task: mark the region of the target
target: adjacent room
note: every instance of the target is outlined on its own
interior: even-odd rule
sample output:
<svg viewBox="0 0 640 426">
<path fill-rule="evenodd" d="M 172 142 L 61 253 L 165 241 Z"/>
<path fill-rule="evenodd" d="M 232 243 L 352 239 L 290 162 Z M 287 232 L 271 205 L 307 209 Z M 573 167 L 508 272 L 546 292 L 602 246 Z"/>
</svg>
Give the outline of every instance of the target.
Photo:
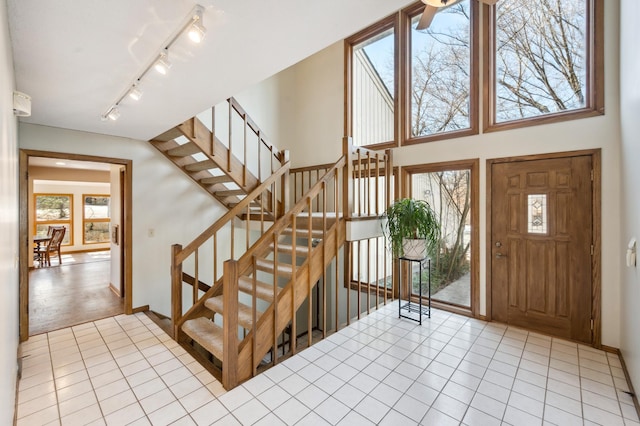
<svg viewBox="0 0 640 426">
<path fill-rule="evenodd" d="M 33 238 L 34 255 L 29 270 L 29 335 L 31 336 L 123 313 L 123 291 L 120 264 L 122 247 L 118 242 L 122 215 L 119 181 L 119 167 L 114 167 L 113 183 L 111 164 L 39 157 L 29 157 L 29 195 L 31 216 L 29 220 L 30 238 Z M 115 265 L 111 261 L 111 254 L 115 249 Z M 58 237 L 55 230 L 63 228 Z"/>
</svg>

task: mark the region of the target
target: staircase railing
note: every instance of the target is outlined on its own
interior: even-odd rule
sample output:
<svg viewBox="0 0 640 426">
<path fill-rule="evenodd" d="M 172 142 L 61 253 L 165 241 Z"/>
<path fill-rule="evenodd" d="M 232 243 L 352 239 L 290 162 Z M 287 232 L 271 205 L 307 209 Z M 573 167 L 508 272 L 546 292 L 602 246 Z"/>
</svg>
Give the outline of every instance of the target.
<svg viewBox="0 0 640 426">
<path fill-rule="evenodd" d="M 345 179 L 343 191 L 346 223 L 350 230 L 356 228 L 355 222 L 373 222 L 366 237 L 353 236 L 353 232 L 348 232 L 349 237 L 345 245 L 345 255 L 344 282 L 348 288 L 356 291 L 359 296 L 362 292 L 366 295 L 365 300 L 358 296 L 355 302 L 356 315 L 351 314 L 351 292 L 347 292 L 347 310 L 346 321 L 348 325 L 353 317 L 360 319 L 363 313 L 369 314 L 373 305 L 377 309 L 381 303 L 385 304 L 397 294 L 395 274 L 392 257 L 386 247 L 386 243 L 381 233 L 381 223 L 377 223 L 395 197 L 397 181 L 394 177 L 392 162 L 392 150 L 388 149 L 383 152 L 371 150 L 353 145 L 351 138 L 343 138 L 343 151 L 348 154 L 347 169 L 346 173 L 349 179 Z"/>
<path fill-rule="evenodd" d="M 296 318 L 297 309 L 304 301 L 308 300 L 307 327 L 308 344 L 312 345 L 312 289 L 320 279 L 326 284 L 326 267 L 335 259 L 335 303 L 337 307 L 340 288 L 338 251 L 344 240 L 343 219 L 341 213 L 340 188 L 343 184 L 346 161 L 346 156 L 342 156 L 305 194 L 292 208 L 288 211 L 239 259 L 226 261 L 223 279 L 223 289 L 225 312 L 223 324 L 224 333 L 223 386 L 229 390 L 255 374 L 263 356 L 271 349 L 273 354 L 272 363 L 276 365 L 278 358 L 278 339 L 287 325 L 291 326 L 289 347 L 292 354 L 296 352 L 297 341 Z M 239 295 L 238 276 L 253 274 L 255 287 L 257 255 L 273 250 L 273 278 L 274 290 L 273 301 L 257 319 L 255 293 L 253 297 L 253 328 L 241 341 L 238 336 L 238 310 L 231 307 L 237 306 Z M 281 252 L 279 248 L 280 236 L 292 234 L 291 242 L 291 270 L 287 273 L 292 277 L 282 288 L 278 284 L 280 277 L 278 262 Z M 299 238 L 306 240 L 307 257 L 301 265 L 297 265 L 298 251 L 296 245 Z M 323 285 L 322 299 L 324 313 L 327 305 L 327 286 Z M 327 317 L 323 315 L 323 338 L 327 330 Z M 335 313 L 336 331 L 340 324 L 338 309 Z M 334 212 L 328 211 L 328 206 L 335 206 Z M 321 206 L 319 212 L 313 206 Z"/>
<path fill-rule="evenodd" d="M 334 163 L 330 163 L 326 164 L 316 165 L 296 168 L 292 168 L 290 171 L 290 176 L 291 182 L 290 186 L 292 194 L 292 201 L 294 204 L 298 202 L 315 183 L 330 169 L 334 166 Z"/>
<path fill-rule="evenodd" d="M 226 104 L 221 104 L 211 107 L 209 116 L 206 111 L 199 114 L 199 118 L 211 132 L 214 139 L 220 140 L 229 150 L 225 153 L 229 158 L 227 164 L 231 172 L 231 159 L 234 155 L 243 164 L 241 186 L 245 187 L 249 183 L 249 179 L 253 174 L 260 183 L 282 164 L 280 160 L 281 154 L 277 147 L 270 143 L 265 133 L 255 122 L 242 107 L 234 97 L 227 99 Z"/>
<path fill-rule="evenodd" d="M 353 145 L 351 138 L 343 138 L 343 152 L 348 155 L 347 167 L 349 179 L 345 182 L 344 195 L 347 219 L 352 219 L 378 217 L 383 214 L 392 201 L 394 194 L 393 187 L 394 183 L 392 165 L 392 150 L 388 149 L 383 152 L 371 150 Z"/>
<path fill-rule="evenodd" d="M 279 204 L 286 208 L 289 195 L 289 165 L 288 154 L 286 150 L 284 164 L 249 194 L 184 248 L 179 244 L 173 244 L 172 249 L 171 280 L 172 284 L 172 327 L 175 337 L 179 328 L 187 316 L 182 314 L 185 308 L 189 308 L 188 313 L 201 309 L 205 299 L 214 293 L 221 292 L 223 267 L 223 260 L 241 257 L 282 213 L 275 212 L 273 215 L 266 206 Z M 187 299 L 183 298 L 183 286 L 191 286 L 191 297 Z M 201 291 L 203 287 L 202 283 L 210 283 L 211 287 L 205 294 Z M 244 221 L 239 222 L 239 216 L 244 217 Z M 186 268 L 190 273 L 185 272 Z M 202 257 L 205 261 L 201 262 Z"/>
</svg>

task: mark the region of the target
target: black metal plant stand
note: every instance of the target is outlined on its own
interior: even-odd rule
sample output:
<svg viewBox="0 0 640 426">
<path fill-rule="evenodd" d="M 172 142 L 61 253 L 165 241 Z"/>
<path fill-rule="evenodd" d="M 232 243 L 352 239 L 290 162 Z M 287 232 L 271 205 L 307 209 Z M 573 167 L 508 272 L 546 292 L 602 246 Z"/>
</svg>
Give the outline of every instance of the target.
<svg viewBox="0 0 640 426">
<path fill-rule="evenodd" d="M 409 290 L 408 301 L 402 305 L 402 270 L 400 267 L 399 282 L 399 317 L 408 319 L 419 322 L 420 326 L 422 323 L 422 316 L 431 317 L 431 285 L 430 262 L 430 258 L 416 259 L 412 259 L 401 257 L 398 259 L 401 261 L 409 262 Z M 412 265 L 417 262 L 419 265 L 419 302 L 417 303 L 411 301 L 412 274 L 413 272 Z M 423 306 L 422 289 L 422 273 L 425 266 L 428 272 L 428 302 L 427 306 Z M 416 320 L 415 316 L 403 315 L 403 309 L 409 313 L 418 313 L 418 317 Z"/>
</svg>

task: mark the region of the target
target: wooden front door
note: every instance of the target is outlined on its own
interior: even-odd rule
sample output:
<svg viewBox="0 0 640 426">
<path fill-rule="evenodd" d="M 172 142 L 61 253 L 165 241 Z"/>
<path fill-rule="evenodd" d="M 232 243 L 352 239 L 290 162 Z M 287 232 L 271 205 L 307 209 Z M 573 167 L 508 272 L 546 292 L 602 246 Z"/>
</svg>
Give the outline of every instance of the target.
<svg viewBox="0 0 640 426">
<path fill-rule="evenodd" d="M 571 157 L 498 163 L 491 164 L 491 316 L 495 320 L 557 336 L 587 343 L 592 343 L 592 266 L 591 257 L 593 240 L 592 181 L 592 158 L 589 154 Z"/>
</svg>

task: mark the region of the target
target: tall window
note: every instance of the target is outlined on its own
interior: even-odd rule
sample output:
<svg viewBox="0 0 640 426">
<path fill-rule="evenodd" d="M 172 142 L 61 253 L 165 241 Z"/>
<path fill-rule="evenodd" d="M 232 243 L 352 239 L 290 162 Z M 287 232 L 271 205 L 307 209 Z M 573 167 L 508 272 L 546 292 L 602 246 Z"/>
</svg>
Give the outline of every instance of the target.
<svg viewBox="0 0 640 426">
<path fill-rule="evenodd" d="M 66 230 L 62 245 L 70 245 L 72 240 L 73 228 L 72 214 L 73 210 L 73 194 L 34 194 L 35 202 L 35 218 L 34 223 L 35 227 L 34 232 L 36 236 L 46 236 L 48 233 L 49 226 L 64 226 Z"/>
<path fill-rule="evenodd" d="M 406 181 L 409 186 L 407 196 L 427 201 L 435 212 L 440 224 L 440 238 L 438 244 L 429 255 L 431 262 L 431 292 L 432 300 L 470 310 L 477 309 L 477 299 L 478 237 L 477 225 L 478 215 L 477 205 L 478 189 L 478 160 L 408 167 Z M 420 280 L 423 286 L 422 295 L 427 294 L 429 278 L 425 269 L 421 281 L 418 265 L 412 265 L 411 278 L 411 295 L 418 296 Z"/>
<path fill-rule="evenodd" d="M 349 131 L 353 138 L 353 143 L 357 146 L 365 146 L 395 141 L 395 113 L 396 95 L 395 91 L 396 79 L 395 73 L 396 65 L 395 43 L 396 39 L 395 21 L 387 19 L 382 26 L 353 37 L 348 64 L 351 63 L 351 116 L 352 122 Z"/>
<path fill-rule="evenodd" d="M 463 0 L 439 12 L 427 30 L 416 30 L 421 14 L 420 12 L 411 19 L 411 56 L 410 115 L 411 119 L 410 138 L 417 138 L 464 129 L 471 128 L 471 51 L 471 36 L 470 0 Z"/>
<path fill-rule="evenodd" d="M 83 195 L 83 244 L 105 243 L 110 241 L 110 235 L 109 231 L 110 223 L 110 199 L 109 195 Z"/>
<path fill-rule="evenodd" d="M 603 20 L 604 0 L 547 0 L 540 2 L 525 0 L 501 0 L 491 7 L 478 0 L 461 0 L 447 6 L 438 8 L 428 28 L 417 31 L 417 24 L 425 8 L 424 3 L 418 2 L 362 31 L 346 40 L 346 89 L 345 135 L 352 136 L 356 145 L 373 145 L 377 148 L 411 144 L 477 134 L 479 130 L 478 117 L 483 116 L 484 132 L 568 120 L 604 113 L 603 38 Z M 481 62 L 478 54 L 480 34 L 484 34 L 483 43 L 484 58 Z M 484 20 L 479 19 L 481 9 Z"/>
<path fill-rule="evenodd" d="M 529 0 L 501 0 L 495 8 L 495 39 L 493 43 L 495 51 L 495 61 L 493 78 L 495 103 L 495 122 L 500 123 L 580 109 L 587 107 L 588 33 L 587 19 L 589 0 L 555 0 L 539 2 L 533 8 Z"/>
</svg>

